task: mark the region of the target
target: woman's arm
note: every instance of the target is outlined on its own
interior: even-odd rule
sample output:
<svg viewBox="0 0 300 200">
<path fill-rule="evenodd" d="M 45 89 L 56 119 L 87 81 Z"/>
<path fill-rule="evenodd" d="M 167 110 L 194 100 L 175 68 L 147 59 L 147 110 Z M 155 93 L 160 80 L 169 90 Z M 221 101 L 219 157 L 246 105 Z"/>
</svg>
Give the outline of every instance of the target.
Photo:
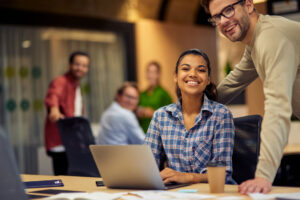
<svg viewBox="0 0 300 200">
<path fill-rule="evenodd" d="M 170 168 L 166 168 L 160 172 L 162 178 L 165 184 L 166 183 L 172 182 L 183 183 L 194 183 L 207 182 L 207 174 L 190 173 L 180 172 L 174 170 Z"/>
<path fill-rule="evenodd" d="M 162 140 L 160 134 L 159 117 L 159 112 L 155 112 L 148 129 L 145 140 L 144 144 L 146 144 L 150 146 L 152 150 L 152 152 L 158 165 L 159 169 L 162 169 L 162 167 L 166 159 L 166 156 L 164 151 L 163 146 Z"/>
</svg>

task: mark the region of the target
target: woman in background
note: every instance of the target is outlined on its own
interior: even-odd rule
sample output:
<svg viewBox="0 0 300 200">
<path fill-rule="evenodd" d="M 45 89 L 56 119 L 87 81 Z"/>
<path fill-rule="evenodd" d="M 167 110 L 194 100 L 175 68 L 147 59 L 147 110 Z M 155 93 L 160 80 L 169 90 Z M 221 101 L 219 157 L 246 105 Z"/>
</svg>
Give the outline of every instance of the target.
<svg viewBox="0 0 300 200">
<path fill-rule="evenodd" d="M 149 84 L 147 89 L 140 94 L 139 108 L 137 110 L 137 115 L 139 119 L 140 124 L 144 131 L 146 133 L 153 115 L 154 111 L 161 107 L 172 103 L 172 100 L 169 94 L 161 87 L 159 83 L 160 77 L 160 73 L 161 69 L 159 64 L 157 63 L 159 62 L 151 61 L 147 66 L 146 76 L 148 83 Z"/>
<path fill-rule="evenodd" d="M 178 101 L 170 105 L 162 107 L 155 112 L 146 135 L 145 144 L 150 145 L 158 166 L 162 169 L 161 174 L 164 183 L 172 182 L 185 183 L 198 183 L 207 181 L 206 166 L 209 161 L 214 162 L 225 162 L 226 166 L 226 183 L 235 183 L 232 178 L 232 158 L 234 135 L 234 127 L 232 115 L 227 107 L 215 101 L 217 97 L 215 85 L 211 81 L 210 77 L 211 69 L 209 60 L 206 54 L 197 49 L 192 49 L 186 51 L 181 54 L 176 64 L 175 75 L 174 79 L 176 84 L 177 90 Z"/>
</svg>

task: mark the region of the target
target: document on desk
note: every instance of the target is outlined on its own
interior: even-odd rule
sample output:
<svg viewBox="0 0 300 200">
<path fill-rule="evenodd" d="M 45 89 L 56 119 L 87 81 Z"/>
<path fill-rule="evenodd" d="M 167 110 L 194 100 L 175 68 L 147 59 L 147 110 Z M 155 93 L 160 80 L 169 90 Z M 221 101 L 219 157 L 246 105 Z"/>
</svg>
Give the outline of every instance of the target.
<svg viewBox="0 0 300 200">
<path fill-rule="evenodd" d="M 98 199 L 105 200 L 115 200 L 119 199 L 126 200 L 181 200 L 198 200 L 211 198 L 215 198 L 217 196 L 202 194 L 194 194 L 175 192 L 152 190 L 149 191 L 139 191 L 127 193 L 107 193 L 103 192 L 83 193 L 63 193 L 46 198 L 45 200 L 100 200 Z"/>
<path fill-rule="evenodd" d="M 98 199 L 105 200 L 116 200 L 123 196 L 126 193 L 112 193 L 98 192 L 94 192 L 92 193 L 61 193 L 57 195 L 52 196 L 44 199 L 47 200 L 100 200 Z"/>
<path fill-rule="evenodd" d="M 136 200 L 140 199 L 145 200 L 151 200 L 155 199 L 156 200 L 198 200 L 211 198 L 215 198 L 216 196 L 212 195 L 200 194 L 196 194 L 175 192 L 165 191 L 151 190 L 149 191 L 142 191 L 132 192 L 128 193 L 133 195 L 134 196 L 127 195 L 129 196 L 123 197 L 122 198 L 122 199 L 127 200 Z M 133 197 L 137 197 L 138 198 L 133 198 Z"/>
<path fill-rule="evenodd" d="M 248 194 L 252 199 L 257 200 L 266 200 L 273 199 L 278 200 L 276 199 L 281 200 L 300 200 L 300 194 L 299 192 L 297 193 L 288 193 L 272 194 L 268 194 L 254 193 L 250 193 Z"/>
</svg>

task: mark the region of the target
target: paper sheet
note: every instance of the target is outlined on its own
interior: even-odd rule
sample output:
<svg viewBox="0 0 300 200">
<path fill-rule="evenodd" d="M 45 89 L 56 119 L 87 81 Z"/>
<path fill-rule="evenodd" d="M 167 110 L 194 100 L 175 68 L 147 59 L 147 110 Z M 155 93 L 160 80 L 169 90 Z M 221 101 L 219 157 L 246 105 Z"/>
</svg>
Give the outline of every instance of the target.
<svg viewBox="0 0 300 200">
<path fill-rule="evenodd" d="M 300 194 L 299 192 L 297 193 L 286 193 L 282 194 L 284 193 L 276 194 L 268 194 L 254 193 L 250 193 L 248 194 L 252 199 L 257 200 L 265 200 L 278 198 L 282 198 L 292 200 L 300 200 Z"/>
<path fill-rule="evenodd" d="M 154 200 L 152 199 L 159 200 L 198 200 L 210 198 L 215 198 L 215 196 L 211 195 L 197 194 L 183 193 L 177 192 L 159 191 L 155 190 L 151 191 L 147 190 L 148 191 L 139 191 L 127 193 L 107 193 L 103 192 L 85 193 L 62 193 L 47 198 L 44 200 L 100 200 L 98 199 L 105 200 L 115 200 L 119 198 L 121 198 L 125 200 Z"/>
<path fill-rule="evenodd" d="M 243 200 L 244 198 L 240 196 L 231 196 L 217 197 L 213 195 L 190 193 L 171 192 L 167 191 L 155 190 L 149 190 L 145 191 L 136 191 L 128 193 L 107 193 L 103 192 L 83 193 L 62 193 L 44 199 L 47 200 L 100 200 L 98 199 L 105 200 L 115 200 L 121 198 L 125 200 L 184 200 L 198 200 L 211 198 L 215 198 L 218 200 Z M 300 193 L 276 194 L 267 194 L 255 193 L 251 193 L 247 195 L 249 195 L 252 199 L 257 200 L 267 200 L 271 199 L 280 198 L 292 200 L 300 200 Z"/>
<path fill-rule="evenodd" d="M 242 196 L 224 196 L 222 197 L 218 197 L 217 200 L 243 200 L 246 198 Z"/>
<path fill-rule="evenodd" d="M 115 200 L 121 197 L 124 193 L 111 193 L 99 192 L 95 192 L 93 193 L 61 193 L 57 195 L 52 196 L 48 198 L 45 198 L 45 200 L 100 200 L 98 199 L 105 200 Z"/>
<path fill-rule="evenodd" d="M 130 194 L 133 194 L 141 197 L 141 199 L 148 200 L 154 200 L 152 199 L 159 200 L 198 200 L 210 198 L 214 198 L 217 196 L 210 195 L 198 194 L 192 193 L 194 194 L 188 193 L 173 192 L 163 191 L 152 190 L 148 191 L 144 191 L 130 192 Z"/>
</svg>

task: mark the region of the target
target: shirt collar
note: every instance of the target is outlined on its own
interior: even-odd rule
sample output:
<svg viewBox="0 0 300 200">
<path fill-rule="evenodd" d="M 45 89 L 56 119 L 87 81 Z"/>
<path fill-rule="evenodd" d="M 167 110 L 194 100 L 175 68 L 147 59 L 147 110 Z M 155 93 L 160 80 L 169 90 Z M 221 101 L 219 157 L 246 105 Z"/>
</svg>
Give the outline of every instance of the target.
<svg viewBox="0 0 300 200">
<path fill-rule="evenodd" d="M 79 84 L 79 80 L 74 79 L 70 72 L 67 72 L 65 75 L 70 82 L 74 87 L 77 87 Z"/>
<path fill-rule="evenodd" d="M 180 97 L 177 102 L 173 104 L 169 105 L 171 106 L 166 107 L 166 111 L 170 113 L 171 115 L 175 117 L 180 118 L 181 115 L 182 117 L 182 113 L 181 104 L 182 100 Z M 208 99 L 209 98 L 205 95 L 207 94 L 203 94 L 204 100 L 203 99 L 203 104 L 201 110 L 199 114 L 203 115 L 201 114 L 204 112 L 214 113 L 213 112 L 212 100 Z"/>
<path fill-rule="evenodd" d="M 113 101 L 112 105 L 117 108 L 120 109 L 125 109 L 118 103 L 120 102 L 114 101 Z"/>
</svg>

